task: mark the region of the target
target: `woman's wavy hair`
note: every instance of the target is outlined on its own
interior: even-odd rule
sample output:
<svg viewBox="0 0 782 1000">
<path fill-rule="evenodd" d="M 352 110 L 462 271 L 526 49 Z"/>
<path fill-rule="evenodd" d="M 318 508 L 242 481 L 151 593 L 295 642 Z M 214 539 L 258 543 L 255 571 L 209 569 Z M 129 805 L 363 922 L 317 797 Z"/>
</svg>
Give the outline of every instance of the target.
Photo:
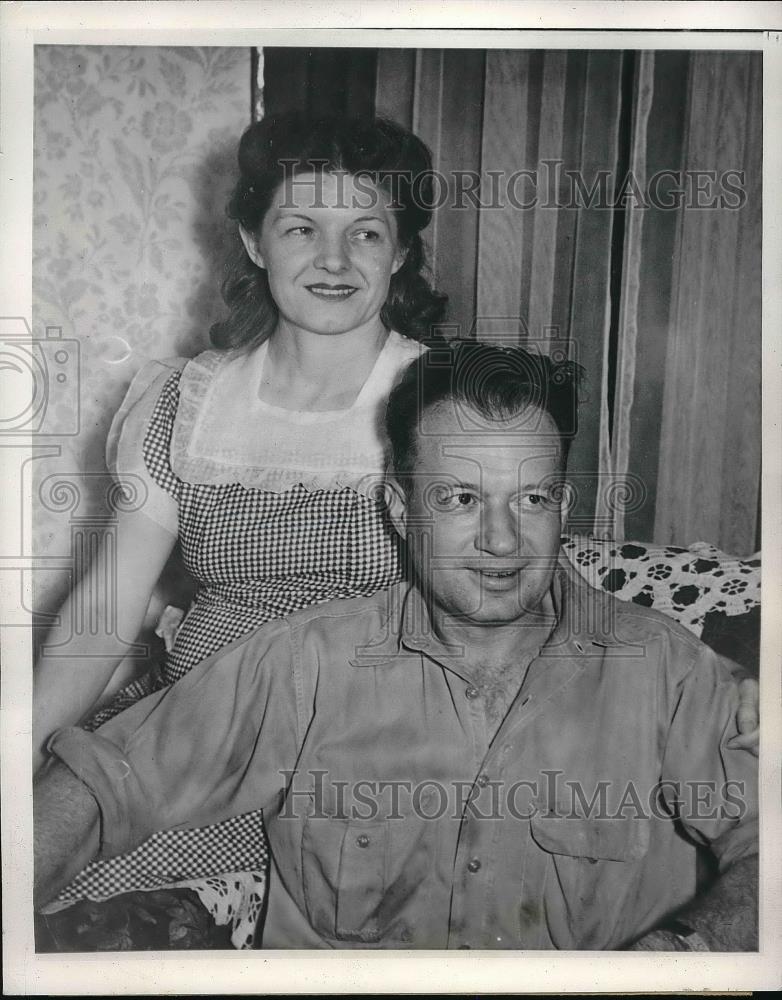
<svg viewBox="0 0 782 1000">
<path fill-rule="evenodd" d="M 433 337 L 432 327 L 443 319 L 447 297 L 433 289 L 423 273 L 427 266 L 421 232 L 431 220 L 433 195 L 431 154 L 423 141 L 393 121 L 380 118 L 356 119 L 337 117 L 314 120 L 300 113 L 268 117 L 248 127 L 239 142 L 238 157 L 240 176 L 227 207 L 227 214 L 249 233 L 257 234 L 281 184 L 297 173 L 344 172 L 370 180 L 372 184 L 391 193 L 400 244 L 405 252 L 405 261 L 391 278 L 388 297 L 379 314 L 384 325 L 418 341 Z M 270 291 L 266 271 L 254 264 L 242 248 L 229 263 L 221 292 L 230 312 L 227 318 L 211 326 L 211 343 L 218 348 L 253 348 L 269 337 L 277 321 L 277 308 Z"/>
</svg>

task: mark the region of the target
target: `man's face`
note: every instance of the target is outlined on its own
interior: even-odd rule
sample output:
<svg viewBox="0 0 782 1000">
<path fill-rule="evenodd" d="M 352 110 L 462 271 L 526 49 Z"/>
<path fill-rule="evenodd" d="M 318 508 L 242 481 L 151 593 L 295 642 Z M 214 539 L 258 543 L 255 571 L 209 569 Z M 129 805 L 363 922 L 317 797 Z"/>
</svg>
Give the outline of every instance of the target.
<svg viewBox="0 0 782 1000">
<path fill-rule="evenodd" d="M 468 420 L 468 431 L 450 400 L 424 412 L 420 425 L 413 483 L 408 496 L 397 495 L 395 520 L 398 530 L 407 536 L 416 571 L 431 596 L 435 624 L 451 618 L 472 625 L 507 625 L 522 621 L 531 612 L 535 612 L 551 585 L 563 524 L 561 439 L 551 417 L 531 407 L 510 421 L 488 421 L 470 407 L 458 403 Z"/>
</svg>

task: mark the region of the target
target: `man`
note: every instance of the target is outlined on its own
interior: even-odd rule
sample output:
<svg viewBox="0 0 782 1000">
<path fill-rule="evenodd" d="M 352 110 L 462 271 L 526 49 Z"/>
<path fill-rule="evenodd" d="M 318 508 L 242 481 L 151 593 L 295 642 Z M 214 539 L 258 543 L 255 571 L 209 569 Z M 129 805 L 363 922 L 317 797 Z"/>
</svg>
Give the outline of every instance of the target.
<svg viewBox="0 0 782 1000">
<path fill-rule="evenodd" d="M 37 788 L 37 878 L 39 899 L 45 901 L 92 857 L 126 852 L 158 828 L 201 826 L 263 806 L 274 860 L 264 947 L 751 949 L 757 947 L 756 780 L 753 754 L 735 743 L 738 693 L 725 662 L 673 622 L 652 610 L 620 602 L 587 586 L 557 554 L 564 518 L 565 453 L 576 424 L 575 370 L 523 352 L 464 342 L 432 350 L 409 368 L 389 401 L 387 419 L 393 462 L 388 508 L 397 530 L 407 538 L 413 580 L 370 598 L 329 603 L 266 626 L 211 658 L 164 693 L 150 696 L 92 734 L 64 729 L 49 745 L 57 759 Z M 721 874 L 703 898 L 696 897 L 696 844 L 710 844 Z M 199 733 L 195 741 L 175 737 L 177 732 Z"/>
</svg>

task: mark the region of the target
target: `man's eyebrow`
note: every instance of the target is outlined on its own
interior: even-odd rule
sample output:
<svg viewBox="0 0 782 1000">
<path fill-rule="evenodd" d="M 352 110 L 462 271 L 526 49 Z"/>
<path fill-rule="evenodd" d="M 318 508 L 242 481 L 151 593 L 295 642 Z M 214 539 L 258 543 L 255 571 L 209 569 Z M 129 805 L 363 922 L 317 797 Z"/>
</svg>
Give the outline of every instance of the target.
<svg viewBox="0 0 782 1000">
<path fill-rule="evenodd" d="M 528 492 L 540 492 L 546 490 L 550 490 L 556 486 L 557 486 L 560 480 L 550 480 L 548 478 L 542 481 L 532 482 L 523 484 L 519 487 L 521 491 Z"/>
</svg>

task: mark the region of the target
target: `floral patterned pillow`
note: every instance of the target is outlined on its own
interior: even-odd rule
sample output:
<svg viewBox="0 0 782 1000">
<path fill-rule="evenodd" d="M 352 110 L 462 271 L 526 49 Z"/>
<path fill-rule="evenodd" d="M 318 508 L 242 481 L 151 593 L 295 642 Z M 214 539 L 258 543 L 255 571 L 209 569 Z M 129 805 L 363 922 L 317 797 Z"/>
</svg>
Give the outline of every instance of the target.
<svg viewBox="0 0 782 1000">
<path fill-rule="evenodd" d="M 686 548 L 671 546 L 660 547 L 638 542 L 623 542 L 573 535 L 562 538 L 563 550 L 580 574 L 594 587 L 610 592 L 618 598 L 653 607 L 670 616 L 700 638 L 707 613 L 716 611 L 728 616 L 743 615 L 760 604 L 760 554 L 744 559 L 725 554 L 708 543 L 698 542 Z"/>
</svg>

